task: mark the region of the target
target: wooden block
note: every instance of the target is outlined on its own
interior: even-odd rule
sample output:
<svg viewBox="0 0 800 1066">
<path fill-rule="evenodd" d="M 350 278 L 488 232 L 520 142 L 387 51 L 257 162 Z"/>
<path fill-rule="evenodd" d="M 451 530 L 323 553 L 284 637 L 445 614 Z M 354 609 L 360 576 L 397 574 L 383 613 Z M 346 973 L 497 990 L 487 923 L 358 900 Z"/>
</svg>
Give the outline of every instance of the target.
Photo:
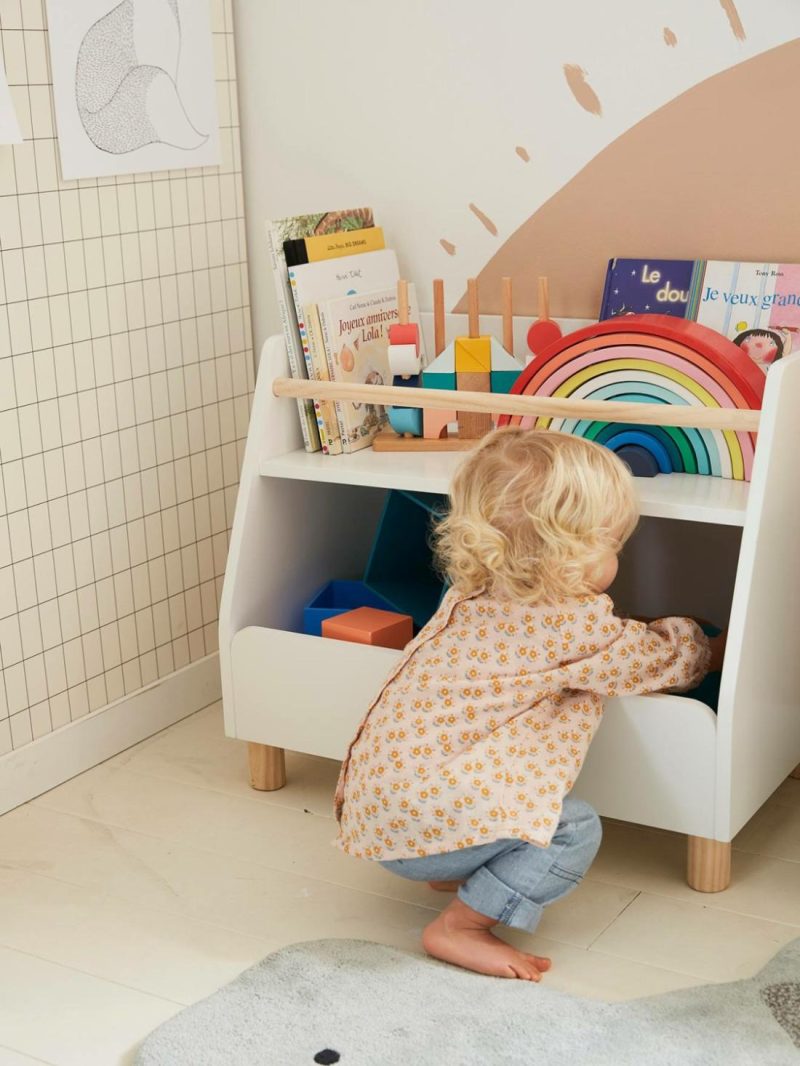
<svg viewBox="0 0 800 1066">
<path fill-rule="evenodd" d="M 458 412 L 458 434 L 460 439 L 477 439 L 485 435 L 493 429 L 493 424 L 492 415 L 474 412 Z"/>
<path fill-rule="evenodd" d="M 521 370 L 498 370 L 500 371 L 491 370 L 491 392 L 496 393 L 509 394 L 520 374 Z"/>
<path fill-rule="evenodd" d="M 464 391 L 482 392 L 487 393 L 491 392 L 491 374 L 488 372 L 457 372 L 457 390 Z"/>
<path fill-rule="evenodd" d="M 401 435 L 421 436 L 423 431 L 423 414 L 422 409 L 397 406 L 386 408 L 390 424 L 394 432 Z"/>
<path fill-rule="evenodd" d="M 415 323 L 409 323 L 405 324 L 394 324 L 389 326 L 388 333 L 389 345 L 397 345 L 412 344 L 416 346 L 417 351 L 419 351 L 419 326 Z"/>
<path fill-rule="evenodd" d="M 458 436 L 463 439 L 478 439 L 493 429 L 493 420 L 492 415 L 487 413 L 458 411 Z M 457 390 L 462 391 L 468 391 L 490 393 L 491 389 L 491 374 L 487 372 L 473 372 L 457 372 Z"/>
<path fill-rule="evenodd" d="M 440 372 L 425 370 L 422 375 L 422 383 L 423 387 L 428 388 L 454 391 L 456 388 L 456 373 L 452 373 Z"/>
<path fill-rule="evenodd" d="M 489 372 L 491 368 L 491 338 L 487 336 L 480 337 L 460 337 L 455 339 L 455 367 L 456 373 L 469 372 Z"/>
<path fill-rule="evenodd" d="M 465 451 L 475 446 L 477 439 L 461 438 L 456 436 L 439 438 L 411 437 L 400 436 L 391 430 L 384 430 L 374 437 L 372 443 L 373 450 L 377 452 L 427 452 L 442 452 Z"/>
<path fill-rule="evenodd" d="M 423 436 L 427 439 L 437 439 L 443 436 L 447 437 L 447 428 L 448 424 L 457 422 L 458 417 L 455 410 L 449 410 L 445 411 L 429 409 L 425 409 L 423 413 Z"/>
<path fill-rule="evenodd" d="M 367 607 L 363 607 L 322 620 L 321 632 L 323 637 L 388 648 L 403 649 L 413 636 L 413 619 L 408 615 Z"/>
<path fill-rule="evenodd" d="M 414 344 L 388 344 L 387 355 L 390 368 L 394 375 L 404 375 L 419 374 L 421 367 L 420 358 L 418 350 Z"/>
<path fill-rule="evenodd" d="M 405 376 L 395 375 L 392 382 L 393 386 L 398 387 L 415 388 L 421 386 L 421 374 L 414 374 L 416 375 Z"/>
</svg>

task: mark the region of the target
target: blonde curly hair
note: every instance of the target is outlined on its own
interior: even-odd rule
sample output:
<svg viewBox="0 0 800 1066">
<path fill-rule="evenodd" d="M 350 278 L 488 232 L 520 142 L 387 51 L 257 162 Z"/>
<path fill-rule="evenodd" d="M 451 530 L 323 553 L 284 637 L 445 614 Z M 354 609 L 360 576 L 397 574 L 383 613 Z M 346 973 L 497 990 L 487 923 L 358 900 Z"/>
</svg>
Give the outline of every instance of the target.
<svg viewBox="0 0 800 1066">
<path fill-rule="evenodd" d="M 438 566 L 455 589 L 468 595 L 485 588 L 492 595 L 531 605 L 592 592 L 592 577 L 611 553 L 618 553 L 637 526 L 638 508 L 632 477 L 626 466 L 610 450 L 585 439 L 555 432 L 508 427 L 489 434 L 457 469 L 451 489 L 451 508 L 434 530 L 434 545 Z"/>
</svg>

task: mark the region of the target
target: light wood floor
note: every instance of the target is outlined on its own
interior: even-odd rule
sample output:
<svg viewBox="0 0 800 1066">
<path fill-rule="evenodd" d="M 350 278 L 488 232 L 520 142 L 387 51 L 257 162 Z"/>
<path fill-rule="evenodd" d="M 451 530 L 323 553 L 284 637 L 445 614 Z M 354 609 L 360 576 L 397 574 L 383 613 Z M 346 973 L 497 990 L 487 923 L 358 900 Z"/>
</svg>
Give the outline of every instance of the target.
<svg viewBox="0 0 800 1066">
<path fill-rule="evenodd" d="M 136 1043 L 164 1019 L 209 993 L 266 954 L 290 942 L 327 937 L 359 937 L 415 950 L 421 929 L 448 897 L 391 876 L 379 867 L 347 858 L 334 849 L 330 802 L 338 765 L 313 757 L 289 756 L 287 788 L 272 794 L 252 792 L 246 782 L 244 745 L 223 737 L 220 707 L 213 706 L 0 819 L 0 1066 L 36 1062 L 107 1066 L 129 1062 Z M 609 822 L 601 852 L 586 882 L 570 897 L 550 910 L 532 940 L 535 951 L 553 956 L 549 987 L 603 999 L 622 999 L 753 974 L 785 943 L 800 935 L 800 780 L 788 780 L 735 841 L 732 888 L 713 897 L 695 894 L 684 885 L 684 838 Z"/>
</svg>

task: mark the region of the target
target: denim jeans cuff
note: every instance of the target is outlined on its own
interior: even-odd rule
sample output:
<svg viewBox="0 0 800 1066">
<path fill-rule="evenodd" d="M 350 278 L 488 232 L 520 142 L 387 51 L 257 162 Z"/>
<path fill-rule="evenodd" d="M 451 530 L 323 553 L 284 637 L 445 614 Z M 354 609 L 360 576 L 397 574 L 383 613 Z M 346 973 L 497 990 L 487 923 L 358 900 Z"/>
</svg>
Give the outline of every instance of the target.
<svg viewBox="0 0 800 1066">
<path fill-rule="evenodd" d="M 523 896 L 502 882 L 485 867 L 481 867 L 472 874 L 467 881 L 458 891 L 458 896 L 468 907 L 507 926 L 532 932 L 539 923 L 543 910 L 543 906 Z"/>
</svg>

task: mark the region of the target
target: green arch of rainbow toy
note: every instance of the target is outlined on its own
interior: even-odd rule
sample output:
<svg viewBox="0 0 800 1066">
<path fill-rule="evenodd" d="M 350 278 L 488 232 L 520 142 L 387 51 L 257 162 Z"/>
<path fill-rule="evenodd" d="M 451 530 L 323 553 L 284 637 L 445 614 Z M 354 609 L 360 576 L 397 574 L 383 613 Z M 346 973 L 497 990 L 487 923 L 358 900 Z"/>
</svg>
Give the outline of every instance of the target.
<svg viewBox="0 0 800 1066">
<path fill-rule="evenodd" d="M 660 315 L 636 315 L 604 321 L 562 337 L 539 354 L 520 375 L 511 392 L 515 394 L 746 409 L 761 408 L 766 375 L 732 341 L 697 323 Z M 676 472 L 699 473 L 742 480 L 750 480 L 756 436 L 750 433 L 690 428 L 615 424 L 588 420 L 502 416 L 498 424 L 549 428 L 596 440 L 616 451 L 624 447 L 646 453 L 661 473 Z"/>
</svg>

